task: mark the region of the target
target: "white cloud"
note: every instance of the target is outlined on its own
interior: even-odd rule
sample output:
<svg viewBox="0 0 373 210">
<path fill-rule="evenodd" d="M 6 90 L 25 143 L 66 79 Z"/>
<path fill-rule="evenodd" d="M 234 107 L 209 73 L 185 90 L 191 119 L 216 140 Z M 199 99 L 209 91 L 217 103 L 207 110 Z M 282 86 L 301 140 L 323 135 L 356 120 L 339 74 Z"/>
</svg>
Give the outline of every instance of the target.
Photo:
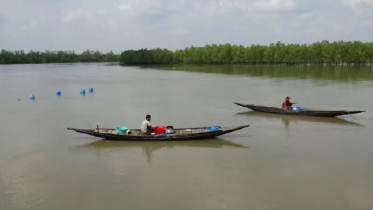
<svg viewBox="0 0 373 210">
<path fill-rule="evenodd" d="M 118 23 L 114 20 L 108 20 L 107 23 L 108 28 L 118 28 L 119 27 Z"/>
<path fill-rule="evenodd" d="M 34 29 L 38 28 L 39 24 L 37 21 L 32 21 L 28 22 L 28 23 L 21 26 L 20 29 L 24 31 L 31 30 L 29 29 Z"/>
<path fill-rule="evenodd" d="M 99 29 L 113 29 L 118 28 L 118 23 L 112 18 L 107 14 L 106 10 L 100 9 L 96 10 L 96 12 L 91 11 L 84 9 L 80 9 L 78 10 L 73 10 L 66 13 L 63 19 L 64 22 L 71 24 L 76 27 L 82 28 L 83 26 L 79 27 L 78 25 L 84 25 L 85 28 L 88 24 Z M 85 23 L 79 22 L 79 20 L 87 20 L 83 22 Z"/>
<path fill-rule="evenodd" d="M 105 15 L 106 13 L 106 11 L 102 9 L 99 9 L 97 13 L 97 14 L 101 15 Z"/>
<path fill-rule="evenodd" d="M 353 7 L 357 7 L 357 6 L 366 4 L 369 5 L 373 5 L 373 0 L 344 0 L 344 3 Z"/>
<path fill-rule="evenodd" d="M 340 39 L 351 40 L 371 41 L 373 34 L 372 22 L 373 18 L 373 0 L 203 0 L 111 0 L 110 3 L 99 0 L 62 0 L 58 1 L 42 0 L 0 0 L 0 37 L 3 49 L 44 50 L 74 50 L 78 52 L 91 48 L 104 51 L 111 50 L 118 52 L 127 49 L 162 47 L 173 49 L 184 48 L 191 45 L 202 46 L 208 43 L 229 43 L 246 45 L 255 44 L 266 44 L 277 41 L 303 43 L 309 43 L 326 39 L 331 41 Z M 26 31 L 19 34 L 21 28 Z"/>
<path fill-rule="evenodd" d="M 84 9 L 77 9 L 79 10 L 74 10 L 67 12 L 63 18 L 63 21 L 68 22 L 73 21 L 77 19 L 87 19 L 91 17 L 91 12 Z"/>
<path fill-rule="evenodd" d="M 119 5 L 119 9 L 122 11 L 131 11 L 132 9 L 132 4 L 130 3 L 126 3 L 128 4 L 123 4 Z"/>
<path fill-rule="evenodd" d="M 174 34 L 178 36 L 181 36 L 186 34 L 187 32 L 187 30 L 183 27 L 179 27 L 175 29 L 173 33 Z"/>
<path fill-rule="evenodd" d="M 336 32 L 341 33 L 346 31 L 347 29 L 345 26 L 341 25 L 336 25 L 334 28 Z"/>
<path fill-rule="evenodd" d="M 183 10 L 186 3 L 184 0 L 128 0 L 120 5 L 119 6 L 119 10 L 125 13 L 126 14 L 134 15 L 149 14 L 160 14 L 167 15 L 174 12 L 179 12 Z M 190 0 L 193 1 L 195 0 Z"/>
<path fill-rule="evenodd" d="M 38 27 L 39 23 L 38 25 L 38 22 L 34 21 L 31 21 L 30 26 L 30 28 L 34 28 L 33 29 Z"/>
<path fill-rule="evenodd" d="M 127 1 L 127 3 L 121 4 L 119 7 L 120 10 L 123 11 L 134 13 L 139 11 L 143 12 L 147 12 L 151 13 L 154 11 L 160 11 L 158 10 L 162 9 L 162 1 L 148 0 L 129 0 L 131 1 Z"/>
<path fill-rule="evenodd" d="M 220 7 L 224 10 L 228 11 L 232 10 L 253 11 L 286 11 L 295 9 L 296 5 L 294 1 L 292 0 L 252 0 L 248 1 L 244 0 L 219 0 Z"/>
</svg>

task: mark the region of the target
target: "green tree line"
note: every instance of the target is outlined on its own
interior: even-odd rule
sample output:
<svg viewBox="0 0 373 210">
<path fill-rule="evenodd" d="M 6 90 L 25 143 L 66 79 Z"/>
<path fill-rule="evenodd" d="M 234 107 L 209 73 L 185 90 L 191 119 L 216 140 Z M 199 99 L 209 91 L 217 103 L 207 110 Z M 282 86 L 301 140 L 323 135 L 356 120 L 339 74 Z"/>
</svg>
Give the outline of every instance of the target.
<svg viewBox="0 0 373 210">
<path fill-rule="evenodd" d="M 174 51 L 159 48 L 153 49 L 128 50 L 121 53 L 120 58 L 120 62 L 125 65 L 160 64 L 255 64 L 274 64 L 281 65 L 304 64 L 327 64 L 331 65 L 342 64 L 350 65 L 351 64 L 364 65 L 373 63 L 373 42 L 349 41 L 330 42 L 325 40 L 311 44 L 286 44 L 279 42 L 268 45 L 254 45 L 248 46 L 225 44 L 215 45 L 206 45 L 203 47 L 196 47 L 192 46 L 187 48 Z"/>
<path fill-rule="evenodd" d="M 44 51 L 46 52 L 31 51 L 26 53 L 23 51 L 8 51 L 3 49 L 0 54 L 0 64 L 27 64 L 50 63 L 63 63 L 86 62 L 119 62 L 119 55 L 116 55 L 111 51 L 107 53 L 102 53 L 98 51 L 93 51 L 87 50 L 81 53 L 82 54 L 77 54 L 73 51 Z"/>
</svg>

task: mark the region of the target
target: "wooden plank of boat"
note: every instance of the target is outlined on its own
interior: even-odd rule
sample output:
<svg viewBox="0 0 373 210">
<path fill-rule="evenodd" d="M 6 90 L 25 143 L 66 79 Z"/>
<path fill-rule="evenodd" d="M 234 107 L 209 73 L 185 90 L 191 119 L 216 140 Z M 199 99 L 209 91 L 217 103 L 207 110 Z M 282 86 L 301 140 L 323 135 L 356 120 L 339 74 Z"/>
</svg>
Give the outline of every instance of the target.
<svg viewBox="0 0 373 210">
<path fill-rule="evenodd" d="M 101 138 L 108 140 L 127 141 L 159 141 L 168 140 L 166 141 L 175 140 L 196 140 L 209 139 L 239 130 L 250 126 L 248 125 L 241 125 L 243 126 L 227 127 L 221 127 L 217 130 L 210 130 L 206 127 L 186 128 L 182 128 L 174 129 L 175 132 L 171 134 L 167 134 L 166 136 L 150 135 L 143 134 L 139 129 L 129 129 L 133 132 L 130 134 L 118 134 L 115 129 L 100 128 L 92 129 L 66 128 L 69 130 L 72 130 L 81 133 Z"/>
<path fill-rule="evenodd" d="M 304 110 L 291 110 L 274 107 L 263 106 L 250 104 L 243 104 L 234 102 L 236 105 L 251 109 L 251 110 L 261 112 L 271 113 L 276 114 L 295 115 L 312 116 L 333 117 L 344 115 L 350 115 L 365 112 L 360 110 L 358 111 L 336 110 L 332 111 L 326 110 L 312 110 L 308 109 Z"/>
</svg>

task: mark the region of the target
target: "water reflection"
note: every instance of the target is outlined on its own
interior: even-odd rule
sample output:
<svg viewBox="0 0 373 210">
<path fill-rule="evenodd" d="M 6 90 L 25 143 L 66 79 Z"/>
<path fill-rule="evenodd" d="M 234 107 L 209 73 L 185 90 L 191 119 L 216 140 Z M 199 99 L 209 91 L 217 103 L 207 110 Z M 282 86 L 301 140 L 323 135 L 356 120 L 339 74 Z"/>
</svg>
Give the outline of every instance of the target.
<svg viewBox="0 0 373 210">
<path fill-rule="evenodd" d="M 93 149 L 99 153 L 104 150 L 112 150 L 116 151 L 123 150 L 131 148 L 142 148 L 143 153 L 145 156 L 148 163 L 151 163 L 154 152 L 163 148 L 171 149 L 175 147 L 192 147 L 215 148 L 221 148 L 225 147 L 232 148 L 244 148 L 248 149 L 250 147 L 221 139 L 210 139 L 206 140 L 182 141 L 156 141 L 152 142 L 130 141 L 107 141 L 103 140 L 77 146 L 72 149 L 75 150 L 82 150 L 87 149 L 91 150 Z"/>
<path fill-rule="evenodd" d="M 304 66 L 263 66 L 241 65 L 166 65 L 162 66 L 150 66 L 155 69 L 166 70 L 184 71 L 193 72 L 210 73 L 234 75 L 244 75 L 254 77 L 290 78 L 306 79 L 308 78 L 322 80 L 349 81 L 373 81 L 373 68 L 370 66 L 320 66 L 316 65 Z M 150 68 L 148 67 L 141 67 L 144 68 Z"/>
<path fill-rule="evenodd" d="M 288 128 L 290 123 L 295 123 L 298 121 L 314 122 L 319 123 L 325 123 L 342 125 L 353 126 L 363 126 L 365 125 L 355 122 L 346 120 L 341 118 L 335 117 L 322 117 L 302 116 L 298 116 L 286 115 L 276 114 L 266 113 L 254 111 L 249 111 L 245 112 L 238 113 L 235 115 L 246 115 L 246 116 L 259 118 L 261 117 L 275 119 L 281 119 L 282 124 L 287 128 Z"/>
</svg>

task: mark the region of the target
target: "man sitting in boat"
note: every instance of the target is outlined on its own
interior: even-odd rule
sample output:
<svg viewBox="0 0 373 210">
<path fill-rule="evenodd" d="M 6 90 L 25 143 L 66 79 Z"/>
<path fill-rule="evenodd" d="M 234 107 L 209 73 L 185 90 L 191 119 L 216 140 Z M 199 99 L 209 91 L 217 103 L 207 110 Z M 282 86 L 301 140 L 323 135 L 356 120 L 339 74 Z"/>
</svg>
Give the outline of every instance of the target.
<svg viewBox="0 0 373 210">
<path fill-rule="evenodd" d="M 146 119 L 142 122 L 141 127 L 141 132 L 145 134 L 151 134 L 153 129 L 153 128 L 150 123 L 151 119 L 151 116 L 150 115 L 146 115 Z"/>
<path fill-rule="evenodd" d="M 288 95 L 283 102 L 282 104 L 282 108 L 285 109 L 291 109 L 292 105 L 296 103 L 292 103 L 290 102 L 290 98 Z"/>
</svg>

